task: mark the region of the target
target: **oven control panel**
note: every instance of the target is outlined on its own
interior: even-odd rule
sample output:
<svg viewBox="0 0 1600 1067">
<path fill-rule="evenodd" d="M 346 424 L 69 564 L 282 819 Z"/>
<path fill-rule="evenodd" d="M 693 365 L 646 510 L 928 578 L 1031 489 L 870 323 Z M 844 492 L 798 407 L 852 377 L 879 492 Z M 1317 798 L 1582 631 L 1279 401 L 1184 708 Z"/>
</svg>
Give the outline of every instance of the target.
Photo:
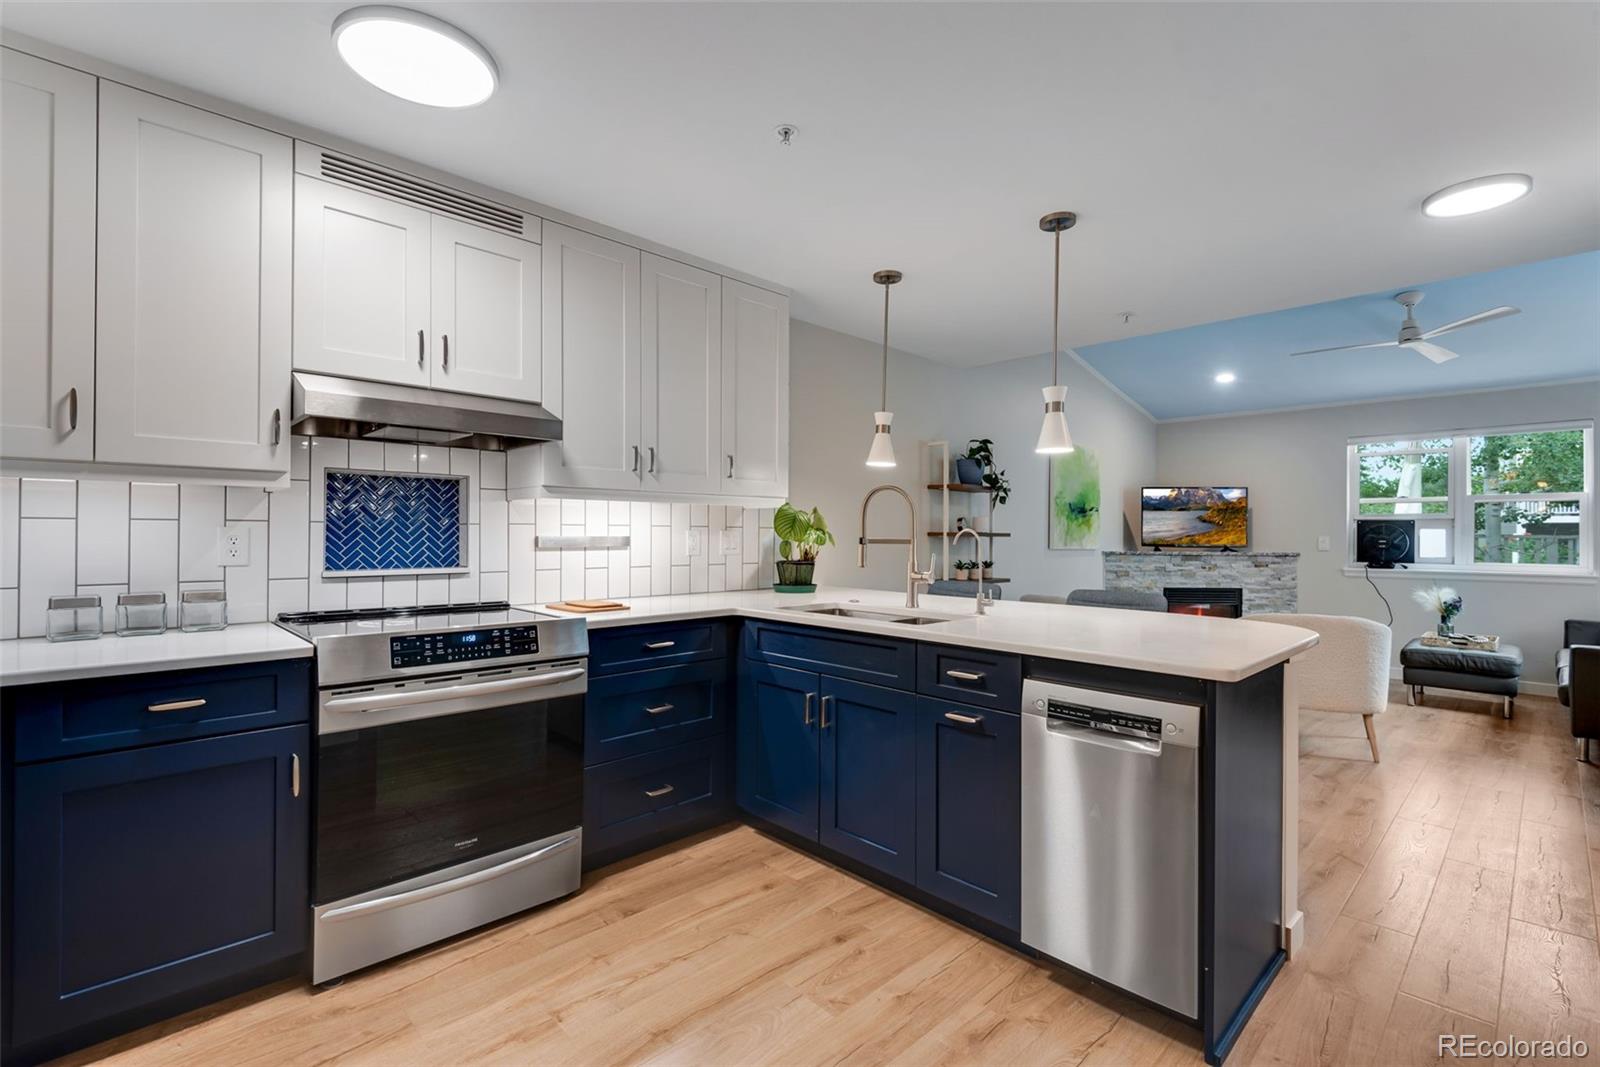
<svg viewBox="0 0 1600 1067">
<path fill-rule="evenodd" d="M 539 653 L 538 629 L 536 625 L 490 627 L 426 634 L 395 636 L 390 639 L 391 665 L 394 669 L 531 655 Z"/>
</svg>

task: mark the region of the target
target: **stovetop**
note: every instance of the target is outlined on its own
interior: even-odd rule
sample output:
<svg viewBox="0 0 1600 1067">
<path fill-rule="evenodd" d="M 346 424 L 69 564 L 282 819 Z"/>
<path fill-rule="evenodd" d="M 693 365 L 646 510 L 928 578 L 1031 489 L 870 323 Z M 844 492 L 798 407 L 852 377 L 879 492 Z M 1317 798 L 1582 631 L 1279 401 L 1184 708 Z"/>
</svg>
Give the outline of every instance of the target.
<svg viewBox="0 0 1600 1067">
<path fill-rule="evenodd" d="M 504 624 L 522 625 L 556 620 L 556 617 L 511 607 L 509 603 L 501 601 L 405 608 L 381 608 L 282 613 L 275 619 L 280 626 L 314 643 L 324 638 L 377 634 L 417 632 L 443 632 Z"/>
<path fill-rule="evenodd" d="M 561 618 L 516 608 L 503 601 L 454 605 L 281 613 L 276 624 L 316 645 L 317 685 L 324 688 L 410 676 L 461 672 L 562 659 L 575 659 L 587 656 L 587 627 L 582 618 Z"/>
</svg>

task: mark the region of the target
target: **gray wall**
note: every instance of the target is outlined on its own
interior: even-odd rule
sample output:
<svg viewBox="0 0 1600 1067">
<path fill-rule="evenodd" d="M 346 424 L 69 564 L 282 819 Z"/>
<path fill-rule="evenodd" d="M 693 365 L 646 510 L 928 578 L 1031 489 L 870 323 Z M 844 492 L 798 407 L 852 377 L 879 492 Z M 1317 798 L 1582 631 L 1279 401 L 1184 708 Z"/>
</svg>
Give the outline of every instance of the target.
<svg viewBox="0 0 1600 1067">
<path fill-rule="evenodd" d="M 1282 413 L 1159 424 L 1156 471 L 1163 483 L 1247 485 L 1251 492 L 1252 548 L 1300 552 L 1300 611 L 1354 615 L 1385 621 L 1384 607 L 1364 578 L 1344 576 L 1346 535 L 1346 442 L 1348 437 L 1430 430 L 1440 431 L 1588 418 L 1600 415 L 1600 382 L 1341 406 Z M 1553 657 L 1560 644 L 1561 622 L 1568 617 L 1600 618 L 1600 585 L 1595 580 L 1556 583 L 1435 575 L 1411 575 L 1398 571 L 1376 578 L 1395 611 L 1395 647 L 1437 622 L 1410 600 L 1412 590 L 1436 583 L 1455 587 L 1466 602 L 1457 626 L 1470 631 L 1495 633 L 1523 648 L 1526 680 L 1553 682 Z M 1329 537 L 1330 551 L 1317 551 L 1317 536 Z"/>
<path fill-rule="evenodd" d="M 889 388 L 898 466 L 892 470 L 870 469 L 863 464 L 871 436 L 871 413 L 878 407 L 881 348 L 877 344 L 798 320 L 791 325 L 791 443 L 790 498 L 797 506 L 820 506 L 840 544 L 822 555 L 817 572 L 819 582 L 886 588 L 904 586 L 905 554 L 901 546 L 873 546 L 865 571 L 855 568 L 861 499 L 872 486 L 889 481 L 904 488 L 917 504 L 919 520 L 918 564 L 926 566 L 933 541 L 924 535 L 939 501 L 925 489 L 929 474 L 918 443 L 943 438 L 960 450 L 971 437 L 991 437 L 998 460 L 1013 485 L 1010 502 L 998 510 L 995 527 L 1014 536 L 995 542 L 996 572 L 1013 580 L 1004 593 L 1008 599 L 1029 591 L 1058 593 L 1101 585 L 1100 551 L 1047 551 L 1045 524 L 1047 461 L 1033 452 L 1042 410 L 1040 387 L 1050 382 L 1049 357 L 1030 357 L 977 368 L 955 368 L 892 349 Z M 1137 515 L 1137 492 L 1155 473 L 1156 424 L 1069 357 L 1062 357 L 1062 381 L 1069 386 L 1068 419 L 1076 443 L 1096 450 L 1101 468 L 1103 510 L 1100 548 L 1128 548 L 1126 515 Z M 874 536 L 902 536 L 906 518 L 898 498 L 878 497 L 868 524 Z M 974 501 L 953 494 L 952 513 L 965 513 Z M 973 555 L 965 539 L 960 556 Z"/>
</svg>

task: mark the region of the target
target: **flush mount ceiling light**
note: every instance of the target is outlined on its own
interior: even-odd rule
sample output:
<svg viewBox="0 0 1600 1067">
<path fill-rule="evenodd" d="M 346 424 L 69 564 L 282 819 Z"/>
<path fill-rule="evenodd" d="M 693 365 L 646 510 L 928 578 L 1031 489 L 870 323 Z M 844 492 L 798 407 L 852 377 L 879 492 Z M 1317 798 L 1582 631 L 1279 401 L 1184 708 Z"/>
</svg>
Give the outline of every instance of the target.
<svg viewBox="0 0 1600 1067">
<path fill-rule="evenodd" d="M 1236 381 L 1236 374 L 1231 371 L 1222 371 L 1214 374 L 1214 382 L 1224 385 L 1231 384 Z"/>
<path fill-rule="evenodd" d="M 333 43 L 344 62 L 362 78 L 387 93 L 415 103 L 444 108 L 466 108 L 486 101 L 497 88 L 498 71 L 490 55 L 477 41 L 450 24 L 422 12 L 399 7 L 376 5 L 348 9 L 334 21 L 332 32 Z"/>
<path fill-rule="evenodd" d="M 1075 212 L 1061 211 L 1045 215 L 1039 221 L 1040 230 L 1055 234 L 1055 263 L 1053 317 L 1053 366 L 1052 385 L 1043 388 L 1044 416 L 1035 451 L 1040 454 L 1060 454 L 1074 451 L 1064 411 L 1064 402 L 1068 387 L 1059 385 L 1060 263 L 1060 238 L 1063 231 L 1075 225 L 1076 217 Z"/>
<path fill-rule="evenodd" d="M 867 467 L 891 468 L 896 466 L 890 433 L 893 416 L 892 411 L 880 410 L 874 413 L 874 433 L 866 462 Z M 884 316 L 882 362 L 882 379 L 880 407 L 887 408 L 888 325 L 889 317 L 889 287 L 903 280 L 901 272 L 894 270 L 880 270 L 873 275 L 873 281 L 884 286 Z"/>
<path fill-rule="evenodd" d="M 1444 218 L 1464 216 L 1489 210 L 1508 204 L 1525 196 L 1531 190 L 1532 180 L 1527 174 L 1508 173 L 1477 178 L 1452 185 L 1433 193 L 1423 201 L 1422 212 L 1429 217 Z"/>
</svg>

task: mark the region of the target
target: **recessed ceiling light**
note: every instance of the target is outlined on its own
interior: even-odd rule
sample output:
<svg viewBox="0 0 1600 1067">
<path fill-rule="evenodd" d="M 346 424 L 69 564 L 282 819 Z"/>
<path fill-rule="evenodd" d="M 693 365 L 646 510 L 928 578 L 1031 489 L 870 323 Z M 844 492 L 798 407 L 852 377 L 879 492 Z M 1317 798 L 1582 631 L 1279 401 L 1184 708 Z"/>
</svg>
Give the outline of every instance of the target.
<svg viewBox="0 0 1600 1067">
<path fill-rule="evenodd" d="M 352 8 L 333 22 L 332 38 L 339 55 L 357 74 L 383 91 L 409 101 L 442 108 L 464 108 L 484 102 L 496 89 L 498 74 L 492 58 L 480 44 L 460 30 L 436 17 L 405 8 L 377 5 Z"/>
<path fill-rule="evenodd" d="M 1228 385 L 1236 381 L 1236 376 L 1234 372 L 1230 371 L 1222 371 L 1214 374 L 1214 381 L 1218 384 Z"/>
<path fill-rule="evenodd" d="M 1422 210 L 1425 215 L 1437 218 L 1448 218 L 1478 213 L 1505 205 L 1523 197 L 1531 190 L 1532 180 L 1527 174 L 1507 173 L 1478 178 L 1451 185 L 1432 194 L 1423 201 Z"/>
</svg>

